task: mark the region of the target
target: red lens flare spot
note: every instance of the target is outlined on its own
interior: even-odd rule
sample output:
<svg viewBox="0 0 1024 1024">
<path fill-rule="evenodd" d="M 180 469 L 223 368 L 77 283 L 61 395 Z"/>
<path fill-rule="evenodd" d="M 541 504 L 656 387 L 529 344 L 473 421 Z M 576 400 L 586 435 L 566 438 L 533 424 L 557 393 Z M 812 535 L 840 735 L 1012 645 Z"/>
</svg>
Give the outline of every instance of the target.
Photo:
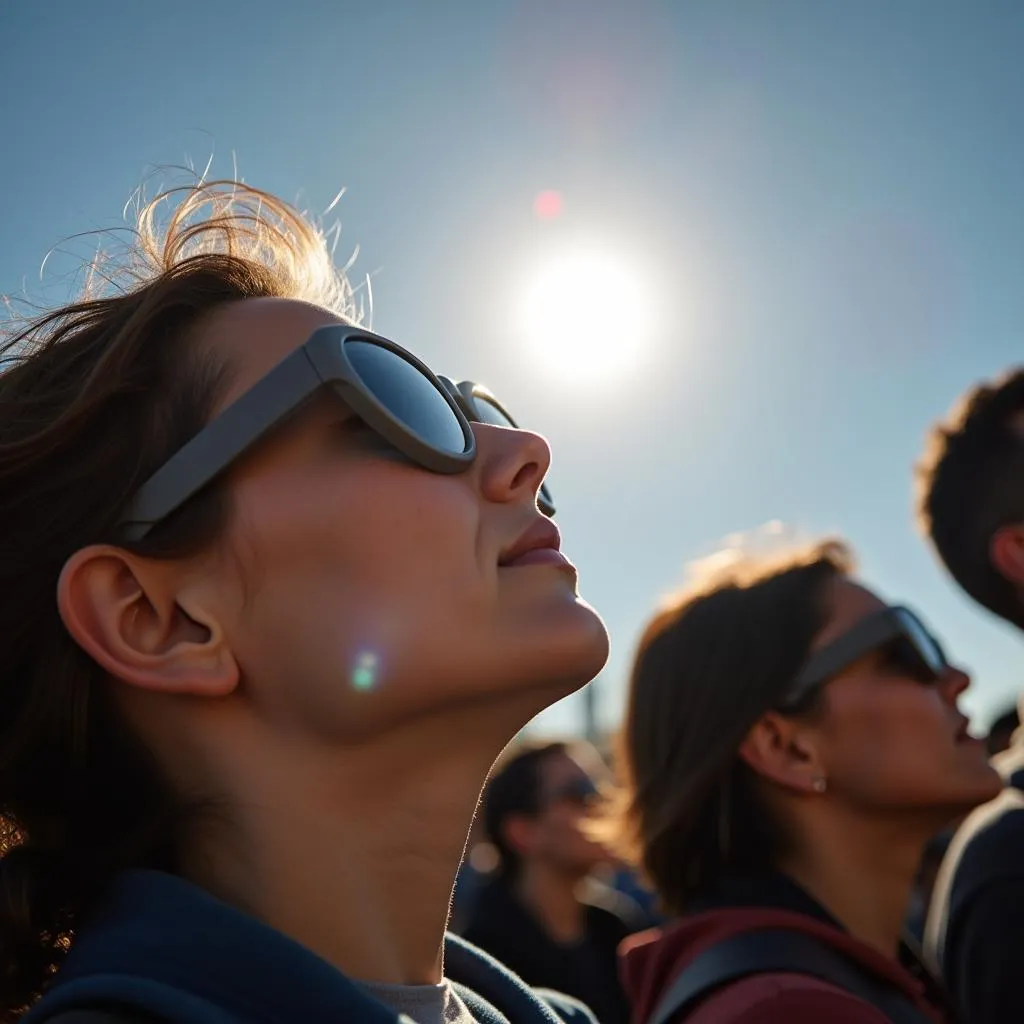
<svg viewBox="0 0 1024 1024">
<path fill-rule="evenodd" d="M 544 190 L 538 194 L 534 201 L 533 207 L 537 218 L 544 220 L 550 220 L 558 217 L 562 211 L 563 203 L 561 194 L 554 190 Z"/>
</svg>

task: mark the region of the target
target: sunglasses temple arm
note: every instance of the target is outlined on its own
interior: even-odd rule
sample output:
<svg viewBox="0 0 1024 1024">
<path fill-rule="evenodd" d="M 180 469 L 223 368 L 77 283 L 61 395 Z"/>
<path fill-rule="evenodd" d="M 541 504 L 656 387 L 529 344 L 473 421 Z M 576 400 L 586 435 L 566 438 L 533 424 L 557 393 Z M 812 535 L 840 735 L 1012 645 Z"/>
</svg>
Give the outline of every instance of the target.
<svg viewBox="0 0 1024 1024">
<path fill-rule="evenodd" d="M 287 357 L 183 447 L 140 489 L 123 523 L 126 535 L 133 539 L 145 535 L 151 525 L 164 518 L 214 479 L 269 430 L 291 413 L 321 386 L 322 380 L 302 347 Z"/>
</svg>

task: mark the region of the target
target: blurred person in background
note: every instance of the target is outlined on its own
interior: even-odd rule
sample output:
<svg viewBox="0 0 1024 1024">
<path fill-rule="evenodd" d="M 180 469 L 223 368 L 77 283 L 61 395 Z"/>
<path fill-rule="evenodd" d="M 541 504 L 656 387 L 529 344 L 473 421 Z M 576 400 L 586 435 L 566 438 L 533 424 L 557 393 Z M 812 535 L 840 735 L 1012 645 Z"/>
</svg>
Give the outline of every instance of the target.
<svg viewBox="0 0 1024 1024">
<path fill-rule="evenodd" d="M 496 769 L 483 795 L 482 816 L 487 836 L 499 854 L 495 877 L 479 892 L 464 936 L 490 953 L 530 984 L 566 993 L 586 1003 L 602 1024 L 626 1024 L 628 1007 L 617 978 L 617 948 L 622 940 L 644 925 L 639 909 L 627 898 L 594 879 L 594 871 L 609 864 L 608 851 L 589 836 L 586 829 L 598 797 L 602 771 L 595 752 L 583 744 L 550 742 L 520 746 Z"/>
<path fill-rule="evenodd" d="M 804 1021 L 856 1024 L 946 1020 L 941 996 L 900 938 L 924 847 L 944 825 L 996 793 L 1001 783 L 956 703 L 969 683 L 913 612 L 890 605 L 854 579 L 852 555 L 839 541 L 783 555 L 724 559 L 661 609 L 642 635 L 631 679 L 621 751 L 625 787 L 616 826 L 623 852 L 639 861 L 677 923 L 624 947 L 623 974 L 638 1023 L 775 1024 Z"/>
<path fill-rule="evenodd" d="M 408 350 L 353 326 L 354 303 L 319 230 L 274 196 L 231 182 L 190 186 L 144 208 L 125 263 L 99 266 L 104 292 L 7 328 L 0 388 L 0 810 L 0 1020 L 48 1021 L 159 1021 L 185 1024 L 414 1021 L 418 1024 L 499 1024 L 593 1019 L 571 999 L 538 996 L 487 956 L 445 933 L 452 887 L 480 790 L 498 754 L 532 716 L 594 677 L 608 656 L 604 624 L 577 593 L 577 572 L 559 551 L 558 531 L 537 507 L 550 449 L 536 433 L 487 425 L 475 404 L 459 398 Z"/>
<path fill-rule="evenodd" d="M 983 608 L 1019 629 L 1024 629 L 1024 370 L 1018 369 L 994 381 L 979 384 L 963 396 L 948 416 L 933 427 L 916 471 L 918 523 L 940 561 L 958 585 Z M 1021 951 L 1024 947 L 1024 747 L 1018 734 L 993 760 L 1007 787 L 991 804 L 979 809 L 965 820 L 951 845 L 935 887 L 926 930 L 926 950 L 966 1018 L 974 1024 L 1024 1019 L 1024 986 L 1020 985 Z M 1008 728 L 994 728 L 992 747 L 999 747 Z"/>
</svg>

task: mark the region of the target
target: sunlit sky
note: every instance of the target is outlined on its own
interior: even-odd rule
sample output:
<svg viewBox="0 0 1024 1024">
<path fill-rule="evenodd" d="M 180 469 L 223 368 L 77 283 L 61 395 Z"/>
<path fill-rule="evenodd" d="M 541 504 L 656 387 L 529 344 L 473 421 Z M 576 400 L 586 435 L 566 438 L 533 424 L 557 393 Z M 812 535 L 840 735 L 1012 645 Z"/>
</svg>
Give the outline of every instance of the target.
<svg viewBox="0 0 1024 1024">
<path fill-rule="evenodd" d="M 550 437 L 565 550 L 581 569 L 581 589 L 605 616 L 613 636 L 613 657 L 599 684 L 599 709 L 608 724 L 620 714 L 631 647 L 652 603 L 725 536 L 778 518 L 807 536 L 839 530 L 858 547 L 867 581 L 918 607 L 977 678 L 968 704 L 982 725 L 1024 682 L 1023 641 L 973 608 L 942 576 L 912 525 L 910 473 L 926 427 L 966 386 L 1019 360 L 1024 332 L 1024 5 L 1014 0 L 718 0 L 612 3 L 607 0 L 419 0 L 46 3 L 6 0 L 0 5 L 0 292 L 54 294 L 39 284 L 39 266 L 50 247 L 76 232 L 115 225 L 130 193 L 153 165 L 212 161 L 215 174 L 240 176 L 317 212 L 342 189 L 340 255 L 361 247 L 354 275 L 372 275 L 373 327 L 407 344 L 442 373 L 484 381 L 527 423 Z M 614 370 L 567 358 L 556 337 L 528 333 L 523 310 L 536 300 L 538 275 L 569 250 L 593 253 L 625 270 L 627 280 L 601 290 L 594 329 L 619 340 Z M 546 729 L 578 728 L 582 701 L 573 697 L 543 717 Z"/>
</svg>

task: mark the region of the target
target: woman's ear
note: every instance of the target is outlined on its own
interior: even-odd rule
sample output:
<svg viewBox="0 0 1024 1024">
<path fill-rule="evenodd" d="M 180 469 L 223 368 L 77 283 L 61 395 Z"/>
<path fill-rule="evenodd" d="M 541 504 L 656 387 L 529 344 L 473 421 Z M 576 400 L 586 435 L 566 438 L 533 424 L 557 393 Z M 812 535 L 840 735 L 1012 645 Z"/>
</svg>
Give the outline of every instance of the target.
<svg viewBox="0 0 1024 1024">
<path fill-rule="evenodd" d="M 762 716 L 748 732 L 739 749 L 739 756 L 754 772 L 788 790 L 808 793 L 821 791 L 820 779 L 825 778 L 824 768 L 819 759 L 817 748 L 810 730 L 795 719 L 773 712 L 768 712 Z"/>
<path fill-rule="evenodd" d="M 108 673 L 124 683 L 152 691 L 199 696 L 225 696 L 236 688 L 240 672 L 210 597 L 188 583 L 174 563 L 141 558 L 114 546 L 94 545 L 75 552 L 63 567 L 58 584 L 58 607 L 63 622 L 76 643 Z"/>
<path fill-rule="evenodd" d="M 989 546 L 989 556 L 993 568 L 1019 592 L 1024 584 L 1024 524 L 1012 524 L 998 528 L 991 538 Z"/>
</svg>

